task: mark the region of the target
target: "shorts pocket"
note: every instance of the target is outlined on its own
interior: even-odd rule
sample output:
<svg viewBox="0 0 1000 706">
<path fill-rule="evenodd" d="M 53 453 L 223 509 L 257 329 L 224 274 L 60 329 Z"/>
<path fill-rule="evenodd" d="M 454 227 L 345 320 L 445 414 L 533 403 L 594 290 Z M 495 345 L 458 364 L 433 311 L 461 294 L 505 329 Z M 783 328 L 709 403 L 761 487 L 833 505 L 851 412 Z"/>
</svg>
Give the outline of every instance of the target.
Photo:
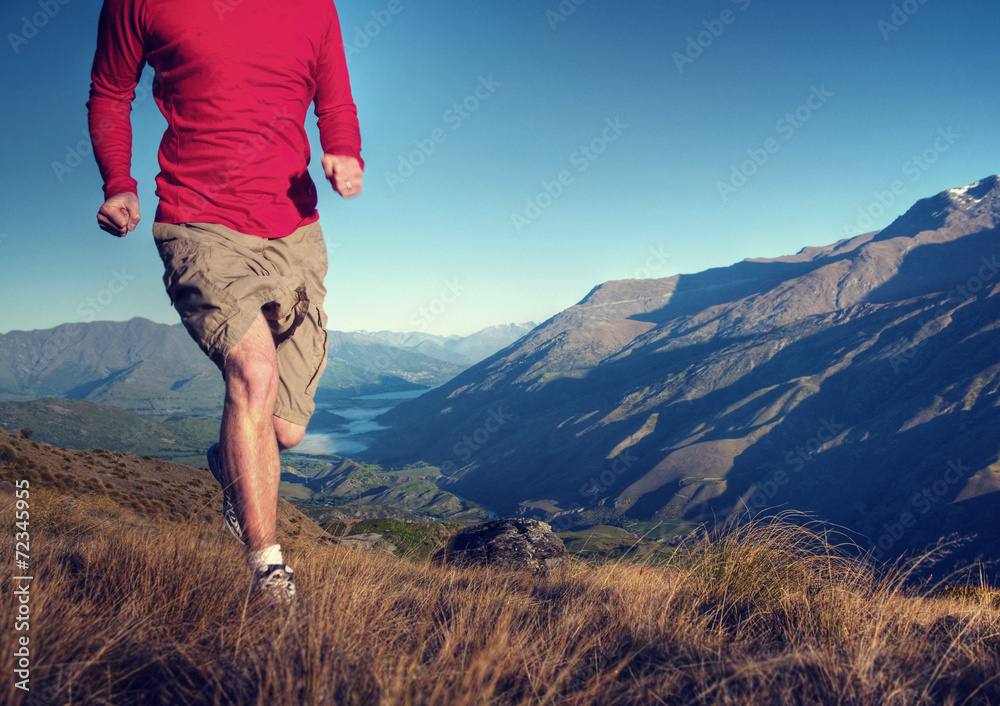
<svg viewBox="0 0 1000 706">
<path fill-rule="evenodd" d="M 198 264 L 201 248 L 189 242 L 175 240 L 156 243 L 165 268 L 164 283 L 172 304 L 178 312 L 186 329 L 203 350 L 221 368 L 224 363 L 225 351 L 221 350 L 227 332 L 228 324 L 239 312 L 239 303 L 228 293 L 213 283 Z"/>
<path fill-rule="evenodd" d="M 268 323 L 277 346 L 292 336 L 308 315 L 309 303 L 304 285 L 298 288 L 264 304 L 260 309 Z"/>
<path fill-rule="evenodd" d="M 315 337 L 316 343 L 316 347 L 313 358 L 313 370 L 315 371 L 306 388 L 306 393 L 310 398 L 314 396 L 327 363 L 328 351 L 328 335 L 326 329 L 327 319 L 324 311 L 321 306 L 315 309 L 318 328 L 317 336 Z"/>
</svg>

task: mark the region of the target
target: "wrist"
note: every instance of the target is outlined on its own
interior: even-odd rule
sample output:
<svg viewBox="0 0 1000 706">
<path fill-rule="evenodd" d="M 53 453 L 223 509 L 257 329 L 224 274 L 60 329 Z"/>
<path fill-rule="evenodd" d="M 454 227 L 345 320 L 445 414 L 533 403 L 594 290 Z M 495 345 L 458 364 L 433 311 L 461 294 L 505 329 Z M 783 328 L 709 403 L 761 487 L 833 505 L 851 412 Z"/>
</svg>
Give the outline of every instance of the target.
<svg viewBox="0 0 1000 706">
<path fill-rule="evenodd" d="M 359 166 L 363 171 L 364 167 L 364 161 L 358 152 L 347 147 L 334 146 L 329 149 L 324 149 L 324 156 L 328 157 L 345 158 L 350 158 L 356 160 Z"/>
<path fill-rule="evenodd" d="M 131 193 L 137 197 L 137 183 L 133 178 L 128 178 L 116 179 L 105 184 L 104 189 L 105 200 L 127 193 Z"/>
</svg>

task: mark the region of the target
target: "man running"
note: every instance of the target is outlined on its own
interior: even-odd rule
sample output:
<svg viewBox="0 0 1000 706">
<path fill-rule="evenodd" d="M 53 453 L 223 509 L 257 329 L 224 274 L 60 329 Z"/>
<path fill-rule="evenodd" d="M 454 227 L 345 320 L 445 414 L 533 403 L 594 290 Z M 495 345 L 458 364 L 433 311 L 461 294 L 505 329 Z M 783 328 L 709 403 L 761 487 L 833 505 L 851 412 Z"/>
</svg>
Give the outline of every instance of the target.
<svg viewBox="0 0 1000 706">
<path fill-rule="evenodd" d="M 331 0 L 105 0 L 101 13 L 88 110 L 94 152 L 104 183 L 105 201 L 97 215 L 101 229 L 123 238 L 141 219 L 135 179 L 131 177 L 131 101 L 145 63 L 155 68 L 154 97 L 168 124 L 157 154 L 161 170 L 156 179 L 159 204 L 151 231 L 164 264 L 166 289 L 187 330 L 222 371 L 226 388 L 220 442 L 208 451 L 209 465 L 223 489 L 226 526 L 248 548 L 255 594 L 289 604 L 296 588 L 276 538 L 276 511 L 280 473 L 279 451 L 298 445 L 314 410 L 313 396 L 327 359 L 324 277 L 328 259 L 318 220 L 316 188 L 307 171 L 310 152 L 304 125 L 309 105 L 315 102 L 326 177 L 339 195 L 351 199 L 362 191 L 363 164 L 356 108 L 352 96 L 338 16 Z"/>
</svg>

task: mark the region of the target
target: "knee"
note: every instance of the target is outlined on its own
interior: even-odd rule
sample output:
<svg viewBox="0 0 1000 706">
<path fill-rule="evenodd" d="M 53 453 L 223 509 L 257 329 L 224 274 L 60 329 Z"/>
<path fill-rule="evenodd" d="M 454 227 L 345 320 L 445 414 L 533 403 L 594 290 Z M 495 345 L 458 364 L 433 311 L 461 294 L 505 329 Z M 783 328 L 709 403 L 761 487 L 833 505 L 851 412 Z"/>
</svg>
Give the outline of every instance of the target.
<svg viewBox="0 0 1000 706">
<path fill-rule="evenodd" d="M 281 450 L 285 450 L 290 449 L 297 445 L 303 440 L 305 433 L 305 427 L 288 423 L 284 424 L 280 423 L 276 419 L 275 430 L 277 441 Z"/>
<path fill-rule="evenodd" d="M 227 400 L 237 404 L 272 409 L 277 389 L 277 372 L 274 361 L 261 356 L 236 357 L 231 355 L 226 361 L 225 370 L 225 379 Z"/>
</svg>

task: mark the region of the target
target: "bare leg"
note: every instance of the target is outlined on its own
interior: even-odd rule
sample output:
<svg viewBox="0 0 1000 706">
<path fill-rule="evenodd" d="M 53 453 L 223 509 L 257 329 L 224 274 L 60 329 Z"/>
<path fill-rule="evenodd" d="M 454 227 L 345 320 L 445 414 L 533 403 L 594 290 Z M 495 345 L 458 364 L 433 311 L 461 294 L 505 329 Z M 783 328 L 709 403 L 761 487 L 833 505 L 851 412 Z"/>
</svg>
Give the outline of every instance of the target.
<svg viewBox="0 0 1000 706">
<path fill-rule="evenodd" d="M 299 442 L 306 428 L 273 416 L 278 380 L 276 352 L 271 332 L 263 315 L 259 315 L 248 331 L 227 357 L 224 373 L 226 392 L 220 440 L 222 466 L 234 492 L 250 550 L 257 551 L 276 544 L 276 512 L 280 474 L 279 450 L 290 448 Z"/>
</svg>

